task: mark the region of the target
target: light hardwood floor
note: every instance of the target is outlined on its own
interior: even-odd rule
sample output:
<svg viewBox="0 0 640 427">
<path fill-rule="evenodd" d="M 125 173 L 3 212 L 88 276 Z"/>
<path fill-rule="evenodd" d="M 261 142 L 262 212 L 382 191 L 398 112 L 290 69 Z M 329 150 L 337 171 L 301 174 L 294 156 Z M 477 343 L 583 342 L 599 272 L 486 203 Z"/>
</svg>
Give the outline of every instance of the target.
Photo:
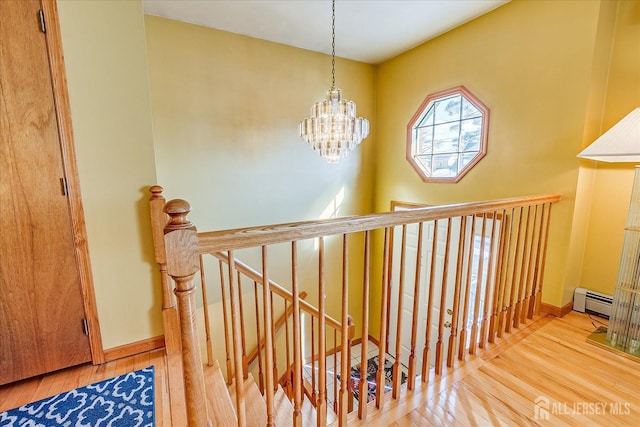
<svg viewBox="0 0 640 427">
<path fill-rule="evenodd" d="M 370 410 L 367 422 L 360 422 L 351 415 L 349 425 L 390 426 L 466 425 L 473 426 L 577 425 L 584 426 L 640 426 L 640 364 L 587 343 L 586 338 L 595 328 L 588 316 L 573 312 L 561 319 L 543 317 L 484 350 L 439 378 L 430 377 L 429 382 L 413 392 L 402 392 L 398 401 L 387 400 L 383 411 L 377 412 Z M 153 364 L 156 371 L 156 421 L 158 426 L 171 425 L 167 364 L 163 350 L 158 350 L 98 366 L 85 365 L 5 386 L 0 388 L 0 411 Z"/>
<path fill-rule="evenodd" d="M 428 383 L 415 391 L 403 393 L 397 401 L 386 401 L 385 410 L 374 414 L 365 422 L 355 421 L 349 425 L 403 426 L 453 425 L 484 426 L 570 425 L 579 426 L 640 426 L 640 364 L 586 342 L 586 337 L 597 327 L 587 315 L 572 312 L 562 319 L 543 317 L 505 339 L 498 345 L 489 347 L 439 378 L 430 377 Z"/>
</svg>

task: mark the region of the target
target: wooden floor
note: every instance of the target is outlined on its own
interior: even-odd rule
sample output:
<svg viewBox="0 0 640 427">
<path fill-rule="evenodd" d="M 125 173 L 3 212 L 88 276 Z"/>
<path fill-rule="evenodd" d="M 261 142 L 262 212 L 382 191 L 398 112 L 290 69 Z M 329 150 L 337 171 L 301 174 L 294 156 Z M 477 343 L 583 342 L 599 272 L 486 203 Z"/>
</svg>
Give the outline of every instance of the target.
<svg viewBox="0 0 640 427">
<path fill-rule="evenodd" d="M 403 392 L 397 401 L 386 400 L 383 412 L 370 410 L 367 422 L 358 421 L 351 414 L 349 425 L 392 426 L 462 425 L 477 426 L 575 425 L 584 426 L 640 426 L 640 364 L 587 343 L 586 338 L 595 328 L 588 316 L 573 312 L 562 319 L 544 317 L 487 349 L 438 378 L 430 377 L 428 383 L 414 392 Z M 156 379 L 156 422 L 158 426 L 171 425 L 167 364 L 163 351 L 159 350 L 97 366 L 86 365 L 0 387 L 0 412 L 39 399 L 151 365 L 155 365 Z"/>
<path fill-rule="evenodd" d="M 402 394 L 397 402 L 387 399 L 384 411 L 373 412 L 366 422 L 353 420 L 348 425 L 403 426 L 454 425 L 473 426 L 526 426 L 530 425 L 555 426 L 640 426 L 640 363 L 628 359 L 586 342 L 586 337 L 596 329 L 598 318 L 594 317 L 595 326 L 587 315 L 572 312 L 562 319 L 548 317 L 542 318 L 476 357 L 460 364 L 456 370 L 448 372 L 441 378 L 430 377 L 429 382 L 418 390 Z"/>
</svg>

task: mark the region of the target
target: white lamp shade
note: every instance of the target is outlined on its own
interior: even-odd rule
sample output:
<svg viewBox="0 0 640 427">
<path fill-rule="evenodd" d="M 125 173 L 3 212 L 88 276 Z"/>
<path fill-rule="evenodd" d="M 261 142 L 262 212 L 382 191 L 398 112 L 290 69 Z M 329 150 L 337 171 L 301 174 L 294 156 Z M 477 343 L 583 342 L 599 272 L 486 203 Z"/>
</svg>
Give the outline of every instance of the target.
<svg viewBox="0 0 640 427">
<path fill-rule="evenodd" d="M 640 107 L 637 107 L 580 153 L 577 157 L 582 158 L 607 162 L 640 162 Z"/>
</svg>

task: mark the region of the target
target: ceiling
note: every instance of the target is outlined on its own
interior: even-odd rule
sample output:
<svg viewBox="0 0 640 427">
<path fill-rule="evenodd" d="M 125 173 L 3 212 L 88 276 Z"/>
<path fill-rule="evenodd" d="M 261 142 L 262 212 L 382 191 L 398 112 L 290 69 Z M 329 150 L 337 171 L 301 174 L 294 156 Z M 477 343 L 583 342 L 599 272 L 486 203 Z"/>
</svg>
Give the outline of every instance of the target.
<svg viewBox="0 0 640 427">
<path fill-rule="evenodd" d="M 337 0 L 336 5 L 336 56 L 373 64 L 380 63 L 496 8 L 510 0 Z M 145 13 L 205 26 L 328 54 L 331 54 L 331 3 L 327 0 L 143 0 Z"/>
</svg>

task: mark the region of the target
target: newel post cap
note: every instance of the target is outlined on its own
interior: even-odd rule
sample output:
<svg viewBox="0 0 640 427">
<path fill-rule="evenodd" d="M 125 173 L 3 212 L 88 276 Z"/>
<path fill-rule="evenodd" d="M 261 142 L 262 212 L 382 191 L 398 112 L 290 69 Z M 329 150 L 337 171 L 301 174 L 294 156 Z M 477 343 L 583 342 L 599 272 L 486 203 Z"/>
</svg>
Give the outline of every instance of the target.
<svg viewBox="0 0 640 427">
<path fill-rule="evenodd" d="M 194 226 L 187 217 L 187 216 L 191 210 L 190 204 L 186 201 L 181 199 L 174 199 L 167 202 L 164 207 L 164 212 L 169 215 L 170 219 L 165 228 L 165 233 L 173 230 L 194 228 Z"/>
<path fill-rule="evenodd" d="M 157 199 L 162 197 L 163 189 L 163 187 L 158 185 L 154 185 L 149 188 L 149 190 L 152 195 L 151 200 Z"/>
</svg>

